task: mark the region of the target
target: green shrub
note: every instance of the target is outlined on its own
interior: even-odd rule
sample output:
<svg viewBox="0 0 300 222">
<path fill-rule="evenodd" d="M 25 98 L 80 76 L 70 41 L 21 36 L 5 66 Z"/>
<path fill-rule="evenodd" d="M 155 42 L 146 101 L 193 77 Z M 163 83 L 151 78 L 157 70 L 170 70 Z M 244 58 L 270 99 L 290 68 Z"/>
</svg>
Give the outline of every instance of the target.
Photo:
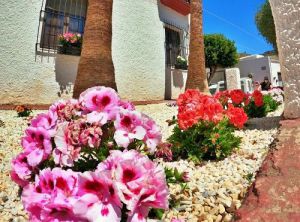
<svg viewBox="0 0 300 222">
<path fill-rule="evenodd" d="M 264 100 L 264 105 L 267 113 L 270 112 L 274 111 L 278 108 L 279 104 L 277 101 L 275 101 L 271 95 L 264 95 L 263 102 Z"/>
<path fill-rule="evenodd" d="M 264 105 L 260 106 L 256 106 L 254 101 L 250 101 L 248 105 L 244 107 L 244 111 L 245 111 L 248 117 L 253 118 L 260 118 L 265 117 L 267 113 L 266 108 L 266 106 Z"/>
<path fill-rule="evenodd" d="M 196 162 L 199 162 L 203 159 L 221 159 L 227 156 L 232 153 L 233 149 L 239 147 L 241 142 L 241 138 L 234 135 L 234 128 L 230 126 L 228 121 L 226 118 L 217 124 L 210 122 L 206 121 L 202 121 L 185 130 L 181 130 L 177 124 L 175 127 L 173 133 L 168 139 L 169 142 L 173 144 L 172 150 L 174 159 L 178 159 L 181 158 L 186 159 L 190 159 Z"/>
<path fill-rule="evenodd" d="M 267 113 L 275 111 L 278 108 L 279 104 L 278 102 L 273 99 L 271 95 L 264 95 L 263 98 L 263 105 L 258 107 L 257 105 L 256 107 L 254 100 L 250 101 L 248 105 L 244 107 L 245 112 L 247 113 L 248 117 L 253 118 L 259 118 L 264 117 L 268 114 Z"/>
</svg>

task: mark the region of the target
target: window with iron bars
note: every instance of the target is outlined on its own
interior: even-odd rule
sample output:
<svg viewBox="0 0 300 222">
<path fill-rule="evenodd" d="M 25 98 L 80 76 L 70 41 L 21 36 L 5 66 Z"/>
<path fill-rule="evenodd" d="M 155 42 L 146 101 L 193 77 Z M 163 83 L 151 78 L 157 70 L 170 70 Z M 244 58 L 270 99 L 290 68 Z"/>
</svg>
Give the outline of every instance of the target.
<svg viewBox="0 0 300 222">
<path fill-rule="evenodd" d="M 56 50 L 58 45 L 58 36 L 67 32 L 74 33 L 78 33 L 83 35 L 85 23 L 87 7 L 87 0 L 43 0 L 40 15 L 37 39 L 36 50 L 42 49 L 42 51 L 47 50 L 49 51 Z"/>
<path fill-rule="evenodd" d="M 184 44 L 187 40 L 188 37 L 184 35 L 184 30 L 182 30 L 174 26 L 169 24 L 165 24 L 165 44 L 166 62 L 166 66 L 174 68 L 176 63 L 177 58 L 178 56 L 182 56 L 183 58 L 187 58 L 188 56 L 188 47 Z"/>
</svg>

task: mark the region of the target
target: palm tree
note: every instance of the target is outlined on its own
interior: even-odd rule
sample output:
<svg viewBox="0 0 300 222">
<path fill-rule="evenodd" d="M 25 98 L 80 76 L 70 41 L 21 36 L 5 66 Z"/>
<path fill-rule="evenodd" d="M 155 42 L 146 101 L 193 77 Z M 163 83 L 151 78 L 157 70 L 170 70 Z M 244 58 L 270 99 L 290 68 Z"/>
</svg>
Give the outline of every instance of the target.
<svg viewBox="0 0 300 222">
<path fill-rule="evenodd" d="M 202 0 L 191 0 L 191 16 L 190 39 L 190 50 L 189 59 L 188 76 L 187 80 L 186 89 L 198 89 L 202 92 L 209 93 L 206 70 L 205 69 L 204 41 L 202 23 Z"/>
<path fill-rule="evenodd" d="M 111 51 L 112 35 L 112 14 L 113 0 L 88 0 L 88 5 L 86 23 L 84 33 L 82 51 L 78 67 L 77 75 L 74 87 L 73 97 L 78 98 L 81 92 L 87 89 L 87 88 L 100 85 L 110 87 L 117 89 L 116 85 Z"/>
</svg>

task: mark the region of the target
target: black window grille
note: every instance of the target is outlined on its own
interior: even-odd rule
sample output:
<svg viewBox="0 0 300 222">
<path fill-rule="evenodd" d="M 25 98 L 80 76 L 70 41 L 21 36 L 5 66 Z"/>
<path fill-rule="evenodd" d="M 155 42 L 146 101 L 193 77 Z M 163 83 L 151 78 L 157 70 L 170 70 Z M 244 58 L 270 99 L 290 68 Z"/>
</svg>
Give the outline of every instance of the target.
<svg viewBox="0 0 300 222">
<path fill-rule="evenodd" d="M 38 29 L 38 34 L 37 38 L 36 49 L 49 50 L 56 50 L 58 43 L 58 36 L 67 32 L 74 33 L 79 33 L 83 35 L 85 23 L 87 7 L 87 0 L 43 0 L 42 7 L 40 13 L 40 23 Z"/>
<path fill-rule="evenodd" d="M 169 67 L 173 67 L 175 66 L 177 57 L 180 56 L 187 59 L 188 53 L 188 48 L 183 44 L 184 42 L 184 38 L 185 38 L 183 34 L 184 31 L 178 28 L 166 24 L 165 27 L 165 45 L 166 61 L 166 65 Z"/>
</svg>

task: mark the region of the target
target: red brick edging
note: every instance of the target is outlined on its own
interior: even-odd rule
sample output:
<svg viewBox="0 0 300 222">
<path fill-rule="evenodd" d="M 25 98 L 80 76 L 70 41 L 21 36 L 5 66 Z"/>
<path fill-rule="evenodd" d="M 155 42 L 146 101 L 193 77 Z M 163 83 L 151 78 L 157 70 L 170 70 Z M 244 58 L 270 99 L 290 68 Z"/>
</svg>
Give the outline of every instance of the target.
<svg viewBox="0 0 300 222">
<path fill-rule="evenodd" d="M 293 120 L 284 120 L 280 122 L 281 125 L 277 139 L 263 163 L 256 177 L 255 181 L 250 188 L 246 197 L 240 209 L 238 209 L 235 215 L 235 221 L 244 222 L 300 222 L 300 157 L 300 119 L 295 119 Z"/>
<path fill-rule="evenodd" d="M 47 110 L 50 106 L 52 104 L 16 104 L 0 104 L 0 110 L 13 110 L 18 105 L 23 105 L 30 108 L 30 109 L 37 110 Z M 133 104 L 136 105 L 142 105 L 157 104 L 170 102 L 173 100 L 152 100 L 148 101 L 133 101 Z"/>
</svg>

